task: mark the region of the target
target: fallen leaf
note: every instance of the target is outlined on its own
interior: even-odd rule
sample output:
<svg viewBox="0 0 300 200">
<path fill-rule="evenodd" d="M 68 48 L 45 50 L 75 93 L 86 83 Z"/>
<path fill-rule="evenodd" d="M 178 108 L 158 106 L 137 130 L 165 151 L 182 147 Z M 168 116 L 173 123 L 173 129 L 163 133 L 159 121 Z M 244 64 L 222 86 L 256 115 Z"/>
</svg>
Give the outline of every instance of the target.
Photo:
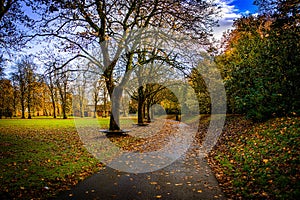
<svg viewBox="0 0 300 200">
<path fill-rule="evenodd" d="M 176 183 L 175 186 L 179 186 L 183 185 L 183 183 Z"/>
</svg>

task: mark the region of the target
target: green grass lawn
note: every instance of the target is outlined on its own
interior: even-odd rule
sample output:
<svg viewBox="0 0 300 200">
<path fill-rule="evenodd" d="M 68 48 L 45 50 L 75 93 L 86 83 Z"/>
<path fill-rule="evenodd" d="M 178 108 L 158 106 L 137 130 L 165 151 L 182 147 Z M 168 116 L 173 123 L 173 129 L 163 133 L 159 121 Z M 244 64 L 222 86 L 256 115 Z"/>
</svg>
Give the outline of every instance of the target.
<svg viewBox="0 0 300 200">
<path fill-rule="evenodd" d="M 248 127 L 243 126 L 243 122 L 239 128 L 239 123 L 235 123 L 237 120 L 227 123 L 222 141 L 211 154 L 211 162 L 218 179 L 223 186 L 224 191 L 233 199 L 297 199 L 300 195 L 300 118 L 279 118 L 270 120 L 266 122 L 252 125 Z"/>
<path fill-rule="evenodd" d="M 91 118 L 75 119 L 65 119 L 37 118 L 32 120 L 24 119 L 0 119 L 0 177 L 1 185 L 0 194 L 14 198 L 46 198 L 54 195 L 61 190 L 65 190 L 76 184 L 81 180 L 101 169 L 102 164 L 89 153 L 84 147 L 76 130 L 75 121 L 77 126 L 89 126 L 98 123 L 100 128 L 107 128 L 109 123 L 109 118 L 100 118 L 97 120 Z M 124 125 L 133 123 L 131 119 L 125 118 L 120 121 Z"/>
<path fill-rule="evenodd" d="M 53 196 L 62 190 L 66 190 L 92 174 L 100 170 L 103 166 L 100 161 L 94 158 L 84 147 L 77 132 L 76 127 L 99 125 L 101 129 L 108 128 L 109 118 L 101 118 L 97 120 L 90 118 L 64 119 L 38 118 L 30 120 L 24 119 L 0 119 L 0 182 L 0 198 L 4 195 L 14 198 L 47 198 Z M 228 196 L 234 199 L 296 199 L 300 194 L 300 118 L 276 118 L 263 123 L 252 124 L 240 116 L 228 117 L 220 142 L 211 154 L 209 160 L 224 191 Z M 124 117 L 121 121 L 122 127 L 131 126 L 137 120 Z M 129 141 L 123 140 L 116 142 L 121 146 Z M 195 120 L 189 118 L 189 123 L 193 124 Z M 208 117 L 204 115 L 203 120 L 208 121 Z"/>
</svg>

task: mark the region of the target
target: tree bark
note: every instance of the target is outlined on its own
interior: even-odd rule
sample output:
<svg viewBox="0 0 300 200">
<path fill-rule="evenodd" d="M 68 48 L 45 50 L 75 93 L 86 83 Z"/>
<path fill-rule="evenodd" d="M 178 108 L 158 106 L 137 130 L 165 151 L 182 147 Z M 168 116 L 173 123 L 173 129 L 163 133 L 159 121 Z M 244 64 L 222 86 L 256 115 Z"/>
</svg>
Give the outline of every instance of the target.
<svg viewBox="0 0 300 200">
<path fill-rule="evenodd" d="M 97 103 L 95 103 L 94 108 L 94 114 L 93 118 L 97 118 L 97 113 L 96 115 L 97 111 Z"/>
<path fill-rule="evenodd" d="M 56 118 L 56 106 L 55 99 L 53 94 L 51 94 L 51 97 L 53 109 L 53 118 Z"/>
<path fill-rule="evenodd" d="M 24 119 L 25 119 L 25 105 L 24 100 L 25 99 L 21 98 L 21 118 Z"/>
<path fill-rule="evenodd" d="M 104 112 L 103 110 L 104 114 L 105 119 L 107 116 L 107 92 L 106 88 L 103 88 L 103 108 Z"/>
<path fill-rule="evenodd" d="M 147 122 L 150 123 L 152 118 L 151 119 L 150 110 L 150 103 L 147 103 L 146 107 L 147 111 Z"/>
<path fill-rule="evenodd" d="M 111 96 L 112 106 L 112 111 L 110 119 L 110 125 L 109 130 L 112 131 L 119 131 L 120 129 L 120 106 L 121 98 L 123 90 L 124 89 L 118 86 L 114 88 L 116 89 L 115 90 Z"/>
<path fill-rule="evenodd" d="M 27 93 L 28 91 L 27 98 L 27 102 L 28 116 L 27 118 L 29 119 L 33 118 L 31 116 L 31 86 L 32 88 L 30 81 L 27 87 Z"/>
<path fill-rule="evenodd" d="M 143 90 L 143 86 L 142 86 L 138 88 L 138 124 L 143 124 L 144 122 L 144 99 Z"/>
<path fill-rule="evenodd" d="M 66 108 L 67 110 L 67 84 L 68 83 L 64 82 L 64 89 L 63 93 L 64 99 L 62 111 L 63 111 L 63 119 L 67 119 Z"/>
<path fill-rule="evenodd" d="M 29 119 L 33 118 L 31 116 L 31 104 L 30 106 L 31 102 L 29 97 L 27 104 L 28 114 L 28 119 Z"/>
</svg>

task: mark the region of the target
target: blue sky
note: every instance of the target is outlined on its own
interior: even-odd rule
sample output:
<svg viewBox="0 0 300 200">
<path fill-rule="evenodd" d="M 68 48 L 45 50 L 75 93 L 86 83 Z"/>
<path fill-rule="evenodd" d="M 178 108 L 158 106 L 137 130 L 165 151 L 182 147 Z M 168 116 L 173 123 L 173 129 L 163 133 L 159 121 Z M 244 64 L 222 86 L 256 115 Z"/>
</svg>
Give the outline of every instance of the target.
<svg viewBox="0 0 300 200">
<path fill-rule="evenodd" d="M 214 34 L 217 39 L 221 38 L 223 32 L 227 30 L 232 28 L 232 24 L 234 20 L 244 15 L 251 14 L 256 14 L 257 12 L 257 7 L 253 5 L 253 0 L 215 0 L 217 4 L 221 6 L 221 11 L 219 21 L 219 27 L 214 28 Z"/>
<path fill-rule="evenodd" d="M 228 4 L 231 5 L 233 5 L 240 11 L 238 12 L 245 13 L 249 11 L 251 13 L 255 13 L 257 12 L 257 8 L 254 4 L 253 6 L 253 0 L 235 0 Z"/>
</svg>

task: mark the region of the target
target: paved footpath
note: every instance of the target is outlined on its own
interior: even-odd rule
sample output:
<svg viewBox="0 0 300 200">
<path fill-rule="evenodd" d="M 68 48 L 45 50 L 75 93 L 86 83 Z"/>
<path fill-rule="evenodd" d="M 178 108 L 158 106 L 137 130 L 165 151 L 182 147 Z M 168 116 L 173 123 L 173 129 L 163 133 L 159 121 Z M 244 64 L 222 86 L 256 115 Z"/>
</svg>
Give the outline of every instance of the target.
<svg viewBox="0 0 300 200">
<path fill-rule="evenodd" d="M 186 153 L 170 165 L 162 169 L 153 172 L 136 174 L 123 172 L 107 167 L 78 184 L 69 191 L 65 191 L 58 195 L 56 199 L 81 199 L 79 200 L 88 199 L 113 200 L 117 199 L 122 200 L 145 200 L 160 199 L 177 200 L 226 199 L 224 196 L 212 171 L 204 158 L 199 156 L 199 146 L 194 142 Z"/>
<path fill-rule="evenodd" d="M 143 200 L 158 199 L 190 200 L 211 199 L 225 199 L 224 195 L 219 187 L 214 175 L 204 158 L 200 159 L 195 155 L 188 158 L 183 156 L 167 167 L 154 172 L 135 174 L 120 172 L 114 169 L 107 167 L 83 181 L 73 188 L 60 194 L 56 199 L 96 199 L 107 200 L 111 199 L 130 200 L 139 199 Z"/>
</svg>

